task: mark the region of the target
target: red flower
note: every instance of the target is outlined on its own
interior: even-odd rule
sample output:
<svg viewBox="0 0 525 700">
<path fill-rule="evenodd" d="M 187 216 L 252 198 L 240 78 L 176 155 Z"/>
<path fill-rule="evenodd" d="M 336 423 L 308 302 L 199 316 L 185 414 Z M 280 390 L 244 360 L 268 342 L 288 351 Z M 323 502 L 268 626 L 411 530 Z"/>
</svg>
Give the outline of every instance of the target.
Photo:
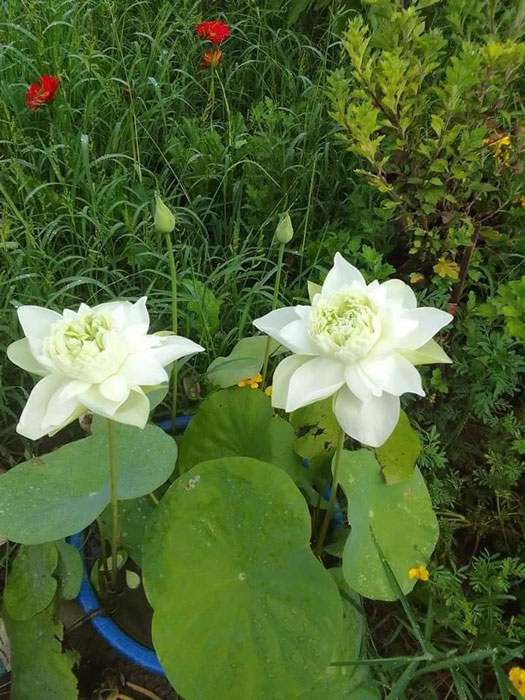
<svg viewBox="0 0 525 700">
<path fill-rule="evenodd" d="M 219 20 L 212 21 L 204 21 L 196 26 L 196 32 L 197 36 L 210 40 L 215 45 L 219 44 L 230 35 L 231 31 L 228 25 Z"/>
<path fill-rule="evenodd" d="M 198 67 L 201 69 L 216 68 L 220 65 L 222 58 L 222 51 L 219 49 L 211 49 L 204 52 Z"/>
<path fill-rule="evenodd" d="M 44 104 L 52 101 L 59 86 L 60 82 L 58 76 L 46 75 L 41 75 L 39 83 L 32 83 L 25 95 L 25 101 L 26 107 L 33 110 L 37 110 Z"/>
</svg>

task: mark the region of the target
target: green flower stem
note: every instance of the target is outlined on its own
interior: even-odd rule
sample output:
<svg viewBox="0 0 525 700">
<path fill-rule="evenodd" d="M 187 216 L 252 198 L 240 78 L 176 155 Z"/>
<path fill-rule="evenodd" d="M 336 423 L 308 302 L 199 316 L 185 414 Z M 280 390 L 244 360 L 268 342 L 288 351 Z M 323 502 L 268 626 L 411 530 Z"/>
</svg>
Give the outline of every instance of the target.
<svg viewBox="0 0 525 700">
<path fill-rule="evenodd" d="M 213 130 L 213 117 L 215 109 L 215 70 L 214 66 L 210 66 L 211 80 L 209 98 L 210 123 L 210 130 Z"/>
<path fill-rule="evenodd" d="M 227 97 L 225 87 L 220 77 L 219 73 L 217 73 L 217 78 L 219 82 L 221 88 L 225 109 L 227 115 L 228 131 L 228 144 L 231 148 L 233 145 L 233 124 L 231 115 L 231 111 Z"/>
<path fill-rule="evenodd" d="M 101 546 L 102 565 L 103 575 L 100 579 L 100 583 L 102 598 L 107 594 L 107 584 L 109 581 L 109 575 L 107 567 L 107 550 L 105 534 L 102 520 L 99 516 L 96 520 L 98 528 Z"/>
<path fill-rule="evenodd" d="M 172 330 L 175 335 L 178 331 L 178 317 L 177 294 L 177 273 L 171 236 L 168 232 L 165 237 L 170 269 L 171 287 Z M 171 405 L 172 432 L 175 433 L 175 426 L 177 410 L 177 361 L 174 361 L 172 368 L 171 375 L 172 400 Z"/>
<path fill-rule="evenodd" d="M 272 305 L 272 312 L 277 308 L 278 298 L 280 287 L 282 271 L 282 266 L 284 254 L 285 244 L 281 243 L 279 247 L 276 277 L 274 287 L 274 291 Z M 266 342 L 262 373 L 262 385 L 264 386 L 269 361 L 271 337 L 268 335 Z"/>
<path fill-rule="evenodd" d="M 110 499 L 112 514 L 111 558 L 111 585 L 114 591 L 116 589 L 117 567 L 118 527 L 118 511 L 117 488 L 117 471 L 115 443 L 115 433 L 113 421 L 108 419 L 108 450 L 110 474 Z"/>
<path fill-rule="evenodd" d="M 329 501 L 328 506 L 316 544 L 314 551 L 314 554 L 319 557 L 322 552 L 326 536 L 333 512 L 339 483 L 339 470 L 341 457 L 344 445 L 345 435 L 344 431 L 341 427 L 339 434 L 337 449 L 336 451 L 334 465 L 334 471 Z"/>
</svg>

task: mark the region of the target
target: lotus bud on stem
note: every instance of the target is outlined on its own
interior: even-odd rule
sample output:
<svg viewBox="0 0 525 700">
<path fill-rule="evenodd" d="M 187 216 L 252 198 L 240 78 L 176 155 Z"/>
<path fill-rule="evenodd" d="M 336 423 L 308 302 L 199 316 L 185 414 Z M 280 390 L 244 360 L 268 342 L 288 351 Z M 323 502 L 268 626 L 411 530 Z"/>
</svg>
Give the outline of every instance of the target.
<svg viewBox="0 0 525 700">
<path fill-rule="evenodd" d="M 172 332 L 177 335 L 178 329 L 177 285 L 177 272 L 176 268 L 171 235 L 175 228 L 176 222 L 174 214 L 171 211 L 164 203 L 158 194 L 155 195 L 156 205 L 154 221 L 155 227 L 158 233 L 164 234 L 165 238 L 170 270 L 171 288 L 171 298 Z M 172 432 L 175 433 L 175 426 L 177 407 L 177 363 L 174 361 L 171 372 L 171 382 L 172 395 L 171 410 Z"/>
</svg>

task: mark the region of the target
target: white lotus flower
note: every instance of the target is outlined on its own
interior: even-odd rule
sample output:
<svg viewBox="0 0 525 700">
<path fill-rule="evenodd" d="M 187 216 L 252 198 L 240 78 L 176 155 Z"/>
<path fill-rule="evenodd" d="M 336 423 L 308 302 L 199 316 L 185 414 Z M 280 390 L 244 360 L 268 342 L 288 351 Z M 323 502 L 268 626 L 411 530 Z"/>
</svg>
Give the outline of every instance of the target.
<svg viewBox="0 0 525 700">
<path fill-rule="evenodd" d="M 106 418 L 144 428 L 151 408 L 143 387 L 150 387 L 168 382 L 168 375 L 164 367 L 184 356 L 203 351 L 201 346 L 185 338 L 174 335 L 148 335 L 150 321 L 145 296 L 133 304 L 129 301 L 105 303 L 91 308 L 82 303 L 77 311 L 65 309 L 62 314 L 37 306 L 20 306 L 18 316 L 26 337 L 11 344 L 6 351 L 10 360 L 25 370 L 44 377 L 35 386 L 21 415 L 17 431 L 28 438 L 35 439 L 55 432 L 89 410 Z"/>
<path fill-rule="evenodd" d="M 338 421 L 347 434 L 366 445 L 377 447 L 384 443 L 397 424 L 400 408 L 400 396 L 407 392 L 424 396 L 417 364 L 450 362 L 448 356 L 431 338 L 454 317 L 436 308 L 417 308 L 416 298 L 410 287 L 400 280 L 394 279 L 381 283 L 375 281 L 367 285 L 361 273 L 338 253 L 324 283 L 314 295 L 311 306 L 297 306 L 278 309 L 256 320 L 254 325 L 294 353 L 279 363 L 273 378 L 272 404 L 289 412 L 334 395 L 333 408 Z"/>
</svg>

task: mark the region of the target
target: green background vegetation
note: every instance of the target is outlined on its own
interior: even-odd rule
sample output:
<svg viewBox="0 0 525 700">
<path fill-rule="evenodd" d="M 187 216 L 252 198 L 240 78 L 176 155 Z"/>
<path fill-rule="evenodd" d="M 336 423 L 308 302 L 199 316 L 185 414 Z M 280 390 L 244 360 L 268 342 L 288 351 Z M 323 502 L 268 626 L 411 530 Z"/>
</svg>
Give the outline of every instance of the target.
<svg viewBox="0 0 525 700">
<path fill-rule="evenodd" d="M 418 584 L 408 601 L 426 636 L 438 650 L 474 656 L 474 663 L 436 669 L 431 684 L 409 665 L 406 675 L 384 664 L 373 669 L 388 698 L 506 698 L 509 661 L 504 652 L 476 661 L 478 650 L 525 644 L 525 509 L 524 303 L 525 247 L 523 86 L 525 5 L 517 0 L 373 1 L 263 3 L 235 0 L 226 3 L 101 0 L 5 0 L 0 25 L 0 347 L 21 336 L 14 309 L 20 304 L 39 304 L 59 308 L 147 294 L 155 331 L 170 325 L 170 278 L 164 246 L 152 227 L 153 196 L 156 189 L 177 216 L 174 244 L 180 280 L 179 332 L 205 344 L 209 353 L 183 366 L 180 405 L 189 411 L 206 391 L 205 366 L 252 332 L 250 321 L 270 308 L 275 266 L 274 229 L 283 210 L 291 213 L 296 235 L 286 249 L 282 304 L 307 300 L 306 280 L 320 281 L 337 249 L 363 271 L 368 280 L 396 275 L 413 282 L 421 302 L 443 308 L 458 301 L 456 320 L 443 340 L 454 364 L 425 371 L 426 399 L 407 399 L 405 407 L 423 442 L 419 465 L 427 481 L 440 522 L 441 536 L 428 584 Z M 0 358 L 0 458 L 6 468 L 45 447 L 23 441 L 13 430 L 31 385 L 29 377 Z M 415 655 L 419 650 L 400 604 L 366 603 L 372 656 Z M 203 43 L 193 35 L 195 22 L 220 15 L 232 28 L 213 87 L 211 73 L 197 70 Z M 34 113 L 24 107 L 24 91 L 42 73 L 58 73 L 62 82 L 54 102 Z M 497 159 L 492 141 L 508 133 L 512 145 L 506 163 Z"/>
</svg>

